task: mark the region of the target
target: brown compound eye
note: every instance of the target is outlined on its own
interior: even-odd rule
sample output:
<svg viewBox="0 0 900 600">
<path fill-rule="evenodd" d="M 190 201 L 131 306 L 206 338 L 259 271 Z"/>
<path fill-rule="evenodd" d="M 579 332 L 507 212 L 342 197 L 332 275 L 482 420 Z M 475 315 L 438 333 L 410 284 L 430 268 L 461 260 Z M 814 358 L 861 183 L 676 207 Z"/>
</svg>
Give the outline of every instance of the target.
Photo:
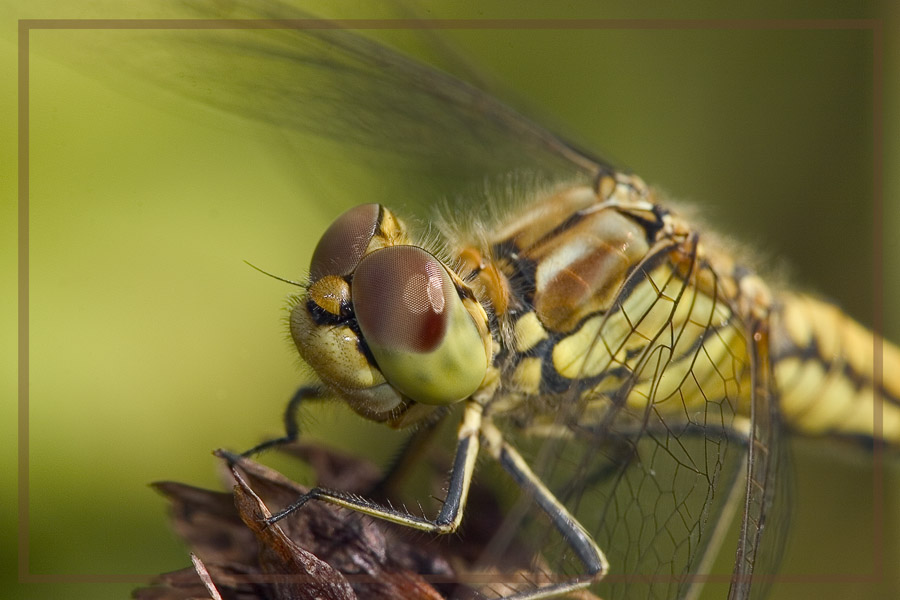
<svg viewBox="0 0 900 600">
<path fill-rule="evenodd" d="M 337 218 L 329 227 L 322 236 L 314 251 L 310 266 L 310 281 L 315 282 L 327 275 L 343 277 L 353 272 L 375 234 L 379 222 L 380 204 L 365 204 L 350 209 Z"/>
<path fill-rule="evenodd" d="M 481 335 L 472 316 L 465 307 L 446 269 L 435 257 L 418 247 L 401 245 L 375 251 L 362 258 L 353 276 L 351 294 L 354 311 L 360 330 L 382 373 L 391 385 L 413 400 L 427 404 L 447 404 L 466 398 L 478 388 L 486 372 L 488 360 Z"/>
<path fill-rule="evenodd" d="M 452 283 L 439 262 L 420 248 L 409 246 L 399 246 L 375 252 L 360 263 L 353 277 L 352 294 L 355 313 L 368 343 L 400 350 L 419 353 L 432 351 L 445 336 L 449 317 L 448 305 L 453 299 L 449 294 L 455 294 Z"/>
</svg>

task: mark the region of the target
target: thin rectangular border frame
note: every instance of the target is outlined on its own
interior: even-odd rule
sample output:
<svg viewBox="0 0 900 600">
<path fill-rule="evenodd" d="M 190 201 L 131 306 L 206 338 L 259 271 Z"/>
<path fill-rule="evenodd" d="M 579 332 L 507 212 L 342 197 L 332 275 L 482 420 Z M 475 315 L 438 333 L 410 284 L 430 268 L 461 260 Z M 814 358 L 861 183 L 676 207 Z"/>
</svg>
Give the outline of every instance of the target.
<svg viewBox="0 0 900 600">
<path fill-rule="evenodd" d="M 299 19 L 19 19 L 18 24 L 18 144 L 18 428 L 18 537 L 18 578 L 20 583 L 137 583 L 149 581 L 158 575 L 34 575 L 29 572 L 29 466 L 29 273 L 30 109 L 30 35 L 30 30 L 128 30 L 297 29 L 398 30 L 484 29 L 531 30 L 575 29 L 650 30 L 754 30 L 777 29 L 810 30 L 868 30 L 872 33 L 873 55 L 873 287 L 874 379 L 883 381 L 883 164 L 883 63 L 883 22 L 877 19 L 755 19 L 743 20 L 721 19 L 583 19 L 336 19 L 310 18 Z M 878 583 L 884 578 L 884 483 L 883 441 L 875 440 L 873 451 L 873 535 L 874 561 L 872 576 L 823 574 L 762 576 L 764 581 L 792 583 Z M 875 389 L 873 421 L 875 432 L 883 431 L 883 399 Z M 708 583 L 728 583 L 732 577 L 698 574 L 693 577 Z"/>
</svg>

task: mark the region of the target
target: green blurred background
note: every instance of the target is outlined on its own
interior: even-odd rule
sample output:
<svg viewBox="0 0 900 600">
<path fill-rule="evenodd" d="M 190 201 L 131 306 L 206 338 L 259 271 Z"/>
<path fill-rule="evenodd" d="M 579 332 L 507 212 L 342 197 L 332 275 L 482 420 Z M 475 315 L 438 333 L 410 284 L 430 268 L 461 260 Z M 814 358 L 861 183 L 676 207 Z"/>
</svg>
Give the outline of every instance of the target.
<svg viewBox="0 0 900 600">
<path fill-rule="evenodd" d="M 356 164 L 351 182 L 338 180 L 333 148 L 326 166 L 312 153 L 294 156 L 274 130 L 172 96 L 141 99 L 142 90 L 82 61 L 77 68 L 53 60 L 63 44 L 77 54 L 80 36 L 109 35 L 110 53 L 122 33 L 33 31 L 31 60 L 29 501 L 27 582 L 19 581 L 16 422 L 16 17 L 131 16 L 127 7 L 74 12 L 65 2 L 26 3 L 3 11 L 2 154 L 0 158 L 2 308 L 2 419 L 0 481 L 1 595 L 6 598 L 122 598 L 147 575 L 186 566 L 187 553 L 167 526 L 164 505 L 145 485 L 164 478 L 218 487 L 212 448 L 243 449 L 278 431 L 282 405 L 303 378 L 281 323 L 287 287 L 246 267 L 244 259 L 285 277 L 301 277 L 320 233 L 343 208 L 369 199 L 355 193 L 380 182 Z M 505 99 L 699 209 L 705 221 L 761 252 L 757 260 L 795 285 L 824 293 L 868 325 L 876 319 L 875 306 L 884 306 L 883 323 L 889 339 L 900 340 L 900 249 L 898 87 L 898 15 L 878 3 L 816 3 L 813 9 L 776 3 L 738 10 L 712 9 L 700 3 L 593 6 L 594 2 L 518 3 L 514 13 L 503 3 L 460 2 L 431 8 L 424 16 L 482 18 L 877 18 L 882 28 L 885 124 L 873 123 L 873 34 L 867 29 L 635 30 L 532 30 L 446 31 L 435 34 L 494 83 Z M 868 582 L 873 558 L 872 470 L 868 456 L 806 441 L 794 448 L 797 481 L 792 536 L 782 571 L 797 580 L 775 586 L 775 598 L 879 598 L 900 596 L 900 524 L 897 465 L 887 465 L 884 582 Z M 873 129 L 884 141 L 883 257 L 873 257 Z M 316 438 L 342 440 L 372 431 L 343 410 L 320 413 L 310 425 Z M 350 3 L 330 16 L 379 17 L 372 7 Z M 401 35 L 394 41 L 412 50 L 435 48 L 435 40 Z M 884 298 L 874 301 L 878 280 L 884 284 Z M 848 583 L 837 574 L 856 574 L 860 580 Z"/>
</svg>

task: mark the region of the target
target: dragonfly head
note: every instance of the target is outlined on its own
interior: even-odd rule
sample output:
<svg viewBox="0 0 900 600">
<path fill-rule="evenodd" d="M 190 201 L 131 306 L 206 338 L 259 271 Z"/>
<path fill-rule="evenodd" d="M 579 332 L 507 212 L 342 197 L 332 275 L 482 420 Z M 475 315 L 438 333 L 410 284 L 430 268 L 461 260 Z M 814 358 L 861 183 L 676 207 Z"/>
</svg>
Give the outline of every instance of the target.
<svg viewBox="0 0 900 600">
<path fill-rule="evenodd" d="M 491 340 L 486 313 L 466 284 L 435 256 L 410 242 L 403 224 L 385 207 L 375 204 L 357 206 L 341 215 L 324 233 L 313 254 L 306 293 L 297 299 L 290 316 L 290 333 L 303 359 L 314 369 L 320 378 L 355 410 L 365 417 L 402 427 L 421 419 L 436 408 L 461 401 L 476 391 L 483 381 L 491 359 Z"/>
</svg>

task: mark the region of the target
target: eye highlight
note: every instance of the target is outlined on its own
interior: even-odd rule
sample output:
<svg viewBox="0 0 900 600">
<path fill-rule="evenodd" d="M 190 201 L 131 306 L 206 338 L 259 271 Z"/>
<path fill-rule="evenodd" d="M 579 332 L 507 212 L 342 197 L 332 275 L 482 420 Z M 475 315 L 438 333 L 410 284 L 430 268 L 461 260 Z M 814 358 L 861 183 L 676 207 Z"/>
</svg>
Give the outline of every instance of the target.
<svg viewBox="0 0 900 600">
<path fill-rule="evenodd" d="M 394 246 L 373 252 L 362 259 L 353 275 L 351 295 L 354 311 L 362 334 L 386 379 L 406 396 L 425 404 L 448 404 L 465 398 L 476 390 L 484 377 L 488 362 L 481 334 L 472 316 L 465 307 L 447 270 L 435 257 L 420 248 L 412 246 Z"/>
</svg>

